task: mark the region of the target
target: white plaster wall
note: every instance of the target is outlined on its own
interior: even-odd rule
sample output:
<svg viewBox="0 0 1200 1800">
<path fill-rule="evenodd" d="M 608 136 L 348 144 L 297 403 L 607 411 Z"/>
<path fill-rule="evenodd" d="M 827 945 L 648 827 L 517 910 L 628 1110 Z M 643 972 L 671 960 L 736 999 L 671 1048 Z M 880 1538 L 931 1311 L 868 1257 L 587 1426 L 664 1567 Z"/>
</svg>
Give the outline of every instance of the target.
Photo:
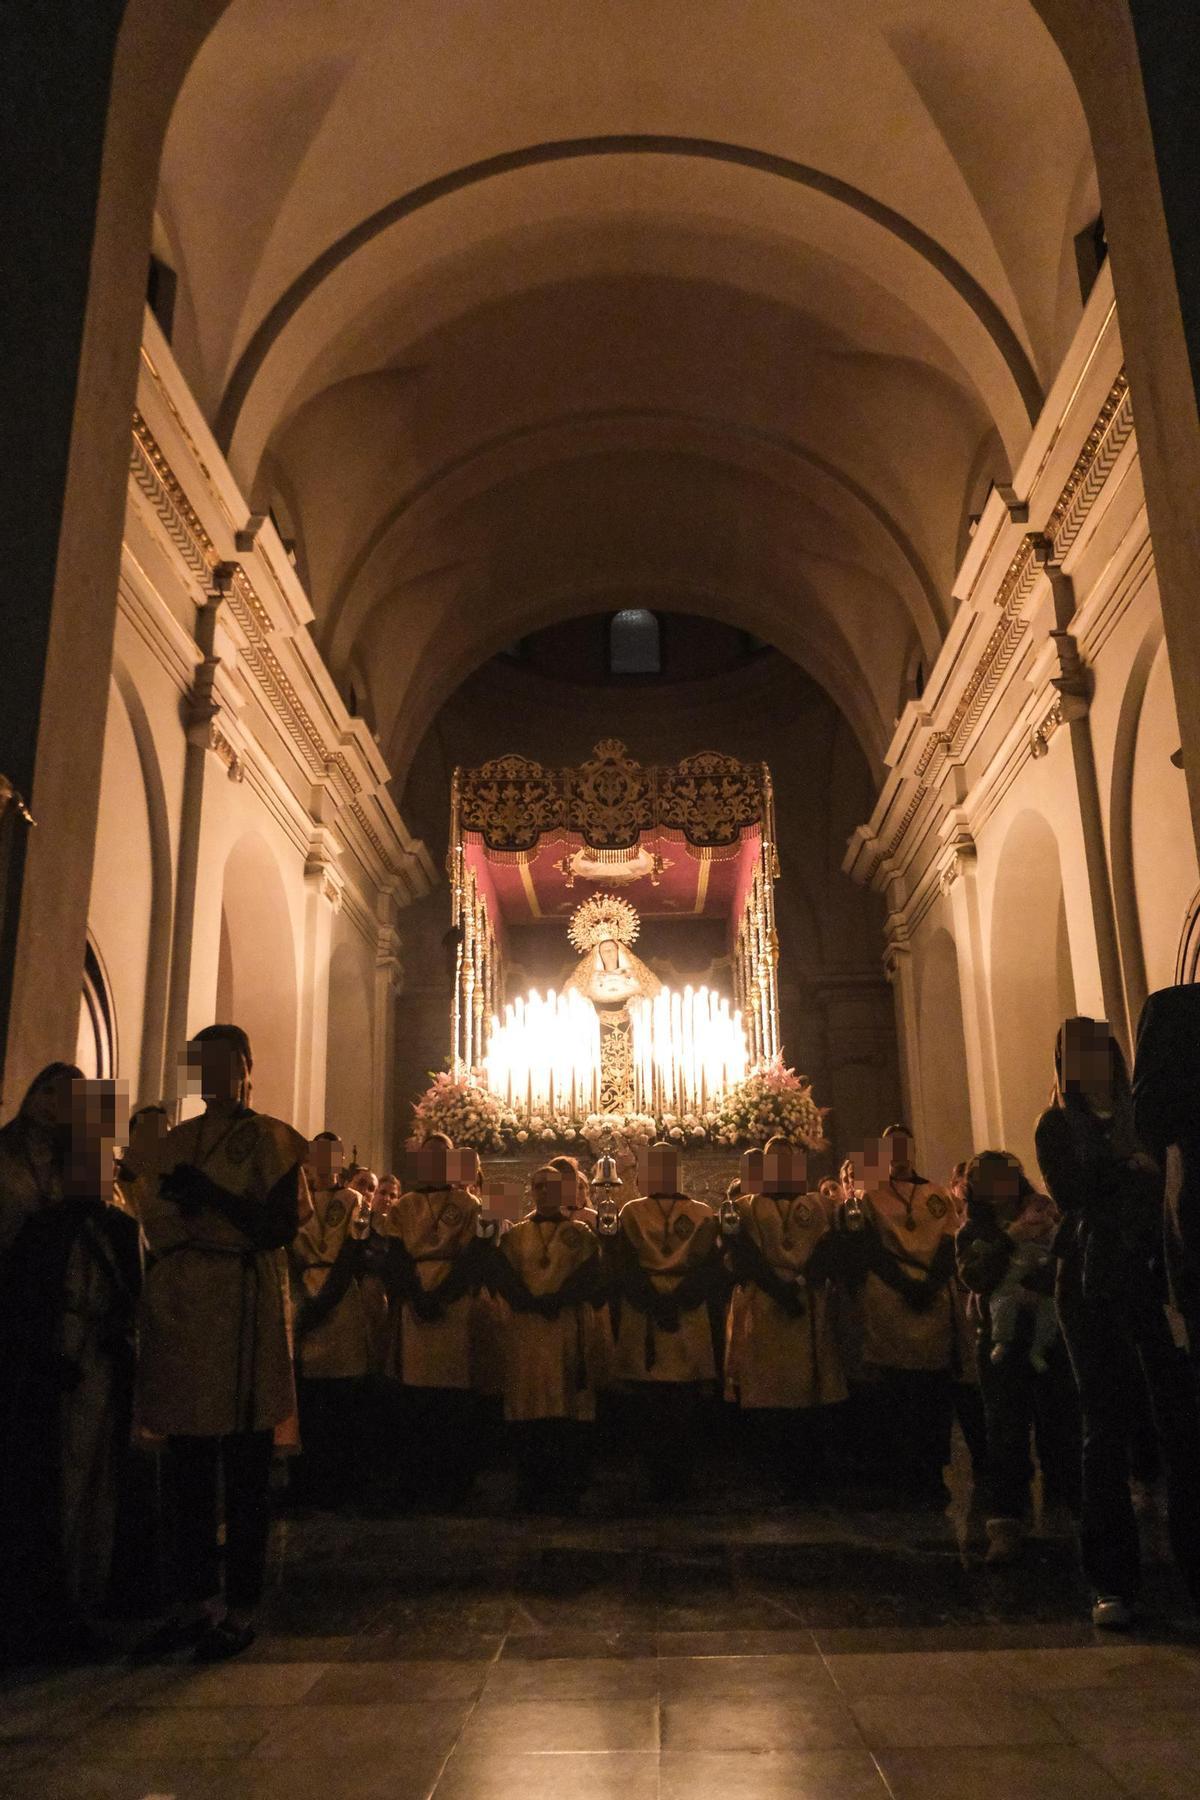
<svg viewBox="0 0 1200 1800">
<path fill-rule="evenodd" d="M 289 1121 L 295 1120 L 305 868 L 299 850 L 274 823 L 249 782 L 232 783 L 210 757 L 193 946 L 189 1030 L 194 1030 L 221 1015 L 248 1030 L 254 1053 L 254 1105 Z"/>
<path fill-rule="evenodd" d="M 1062 1020 L 1076 1011 L 1076 993 L 1060 842 L 1047 816 L 1030 806 L 1008 821 L 993 866 L 988 947 L 991 975 L 990 988 L 1004 1139 L 1002 1146 L 1020 1157 L 1032 1174 L 1036 1167 L 1033 1149 L 1034 1126 L 1052 1087 L 1054 1039 Z"/>
<path fill-rule="evenodd" d="M 151 836 L 145 784 L 129 714 L 114 682 L 110 684 L 102 769 L 100 805 L 89 912 L 89 929 L 110 984 L 116 1028 L 117 1073 L 137 1095 L 150 947 L 152 880 Z"/>
<path fill-rule="evenodd" d="M 1166 647 L 1160 644 L 1151 667 L 1137 724 L 1132 774 L 1132 834 L 1133 874 L 1148 990 L 1172 983 L 1180 938 L 1188 908 L 1200 881 L 1183 772 L 1172 765 L 1169 758 L 1180 746 L 1179 730 Z"/>
<path fill-rule="evenodd" d="M 335 940 L 330 963 L 328 1047 L 325 1118 L 328 1128 L 336 1130 L 343 1139 L 348 1153 L 356 1146 L 361 1160 L 366 1160 L 372 1148 L 373 1040 L 372 992 L 373 964 L 368 945 L 343 912 L 335 923 Z"/>
<path fill-rule="evenodd" d="M 936 925 L 921 936 L 917 966 L 918 1030 L 923 1108 L 923 1141 L 918 1144 L 918 1164 L 933 1180 L 946 1181 L 955 1163 L 984 1147 L 973 1143 L 967 1080 L 966 1053 L 957 951 L 952 933 L 945 925 Z"/>
</svg>

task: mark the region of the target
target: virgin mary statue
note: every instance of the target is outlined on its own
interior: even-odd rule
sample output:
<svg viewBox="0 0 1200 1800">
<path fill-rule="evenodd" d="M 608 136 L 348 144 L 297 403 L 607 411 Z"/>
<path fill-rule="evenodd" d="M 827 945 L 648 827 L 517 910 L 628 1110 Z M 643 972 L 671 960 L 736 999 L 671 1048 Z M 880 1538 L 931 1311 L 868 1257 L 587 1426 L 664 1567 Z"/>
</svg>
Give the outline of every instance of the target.
<svg viewBox="0 0 1200 1800">
<path fill-rule="evenodd" d="M 631 948 L 641 927 L 637 912 L 628 901 L 608 893 L 598 893 L 575 910 L 568 933 L 581 960 L 564 985 L 589 999 L 599 1015 L 601 1036 L 601 1112 L 626 1112 L 632 1110 L 634 1098 L 630 1002 L 639 997 L 653 998 L 661 989 L 661 982 Z"/>
</svg>

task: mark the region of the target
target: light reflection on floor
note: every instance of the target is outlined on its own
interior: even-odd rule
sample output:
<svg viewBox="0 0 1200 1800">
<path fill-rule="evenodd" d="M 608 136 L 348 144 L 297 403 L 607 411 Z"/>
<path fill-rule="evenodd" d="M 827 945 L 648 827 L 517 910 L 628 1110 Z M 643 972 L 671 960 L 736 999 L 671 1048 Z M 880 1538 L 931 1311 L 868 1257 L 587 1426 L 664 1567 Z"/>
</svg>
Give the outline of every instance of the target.
<svg viewBox="0 0 1200 1800">
<path fill-rule="evenodd" d="M 963 1488 L 948 1518 L 846 1507 L 780 1508 L 752 1488 L 713 1482 L 720 1505 L 665 1517 L 600 1498 L 600 1517 L 531 1521 L 506 1516 L 502 1477 L 468 1517 L 312 1518 L 278 1526 L 262 1635 L 247 1659 L 212 1671 L 180 1666 L 17 1672 L 0 1692 L 0 1792 L 27 1800 L 428 1800 L 898 1800 L 1025 1800 L 1025 1796 L 1194 1800 L 1200 1789 L 1200 1652 L 1180 1622 L 1169 1578 L 1153 1574 L 1148 1626 L 1130 1640 L 1104 1642 L 1084 1623 L 1084 1595 L 1066 1522 L 1045 1522 L 1019 1570 L 988 1571 Z"/>
</svg>

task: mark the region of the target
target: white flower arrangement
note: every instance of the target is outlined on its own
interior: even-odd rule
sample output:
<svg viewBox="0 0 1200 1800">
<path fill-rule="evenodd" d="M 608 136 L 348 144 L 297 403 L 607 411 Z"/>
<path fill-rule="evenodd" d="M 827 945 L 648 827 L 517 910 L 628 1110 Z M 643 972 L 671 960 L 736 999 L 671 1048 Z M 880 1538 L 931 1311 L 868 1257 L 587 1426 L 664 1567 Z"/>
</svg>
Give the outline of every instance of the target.
<svg viewBox="0 0 1200 1800">
<path fill-rule="evenodd" d="M 748 1076 L 727 1091 L 708 1128 L 714 1141 L 731 1145 L 742 1141 L 760 1145 L 776 1134 L 816 1151 L 828 1147 L 823 1128 L 825 1112 L 812 1098 L 810 1082 L 784 1066 L 780 1055 L 753 1068 Z"/>
<path fill-rule="evenodd" d="M 454 1075 L 444 1071 L 430 1076 L 432 1084 L 414 1104 L 413 1138 L 418 1144 L 435 1132 L 444 1132 L 455 1145 L 483 1150 L 498 1151 L 504 1149 L 510 1133 L 509 1112 L 475 1075 Z"/>
<path fill-rule="evenodd" d="M 444 1072 L 431 1076 L 432 1084 L 414 1105 L 413 1141 L 420 1143 L 433 1132 L 445 1132 L 456 1145 L 494 1152 L 534 1144 L 549 1146 L 559 1143 L 579 1151 L 584 1145 L 594 1156 L 609 1148 L 631 1152 L 660 1138 L 679 1146 L 761 1144 L 776 1134 L 816 1151 L 827 1147 L 823 1129 L 825 1111 L 812 1098 L 810 1082 L 784 1066 L 781 1056 L 755 1067 L 745 1079 L 728 1090 L 719 1106 L 682 1115 L 625 1113 L 575 1115 L 544 1110 L 532 1114 L 507 1106 L 488 1090 L 479 1072 L 455 1075 Z"/>
</svg>

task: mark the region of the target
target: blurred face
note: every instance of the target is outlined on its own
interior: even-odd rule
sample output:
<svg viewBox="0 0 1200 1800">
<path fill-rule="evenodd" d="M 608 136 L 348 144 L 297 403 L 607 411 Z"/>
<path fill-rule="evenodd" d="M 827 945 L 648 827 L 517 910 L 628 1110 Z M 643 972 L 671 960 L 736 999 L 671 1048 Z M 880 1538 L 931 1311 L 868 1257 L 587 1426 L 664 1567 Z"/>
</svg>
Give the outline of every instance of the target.
<svg viewBox="0 0 1200 1800">
<path fill-rule="evenodd" d="M 1103 1021 L 1073 1020 L 1068 1022 L 1064 1034 L 1062 1062 L 1064 1085 L 1067 1092 L 1080 1095 L 1097 1110 L 1110 1110 L 1114 1100 L 1109 1026 Z"/>
<path fill-rule="evenodd" d="M 69 1112 L 71 1169 L 73 1178 L 85 1186 L 98 1187 L 111 1179 L 114 1172 L 117 1145 L 128 1138 L 128 1099 L 124 1084 L 111 1080 L 75 1080 L 70 1083 Z"/>
<path fill-rule="evenodd" d="M 903 1134 L 895 1134 L 886 1140 L 886 1152 L 889 1158 L 889 1173 L 895 1175 L 903 1173 L 912 1167 L 913 1141 Z"/>
<path fill-rule="evenodd" d="M 309 1164 L 318 1187 L 325 1189 L 333 1186 L 344 1163 L 344 1148 L 340 1139 L 317 1138 L 311 1143 L 309 1149 Z"/>
<path fill-rule="evenodd" d="M 795 1146 L 784 1144 L 765 1149 L 763 1155 L 763 1168 L 762 1191 L 767 1194 L 791 1194 L 803 1191 L 807 1184 L 807 1165 L 804 1153 Z"/>
<path fill-rule="evenodd" d="M 187 1055 L 187 1064 L 190 1077 L 188 1091 L 199 1092 L 207 1104 L 228 1104 L 242 1100 L 248 1083 L 249 1073 L 244 1058 L 235 1045 L 219 1039 L 190 1042 Z"/>
<path fill-rule="evenodd" d="M 576 1181 L 574 1176 L 568 1176 L 556 1171 L 553 1176 L 535 1177 L 532 1184 L 532 1193 L 536 1211 L 542 1216 L 557 1216 L 571 1208 L 576 1191 Z"/>
<path fill-rule="evenodd" d="M 856 1153 L 852 1159 L 853 1179 L 854 1185 L 869 1189 L 887 1178 L 891 1168 L 890 1140 L 868 1139 L 861 1152 Z"/>
<path fill-rule="evenodd" d="M 997 1161 L 989 1161 L 980 1165 L 971 1181 L 977 1197 L 1001 1209 L 1015 1205 L 1020 1195 L 1020 1172 L 1015 1166 Z"/>
<path fill-rule="evenodd" d="M 421 1145 L 408 1155 L 409 1181 L 415 1186 L 438 1187 L 445 1185 L 447 1177 L 447 1164 L 450 1153 L 446 1145 L 435 1139 Z"/>
<path fill-rule="evenodd" d="M 394 1175 L 387 1175 L 378 1184 L 375 1198 L 376 1210 L 384 1210 L 394 1201 L 401 1197 L 401 1184 L 398 1177 Z"/>
</svg>

